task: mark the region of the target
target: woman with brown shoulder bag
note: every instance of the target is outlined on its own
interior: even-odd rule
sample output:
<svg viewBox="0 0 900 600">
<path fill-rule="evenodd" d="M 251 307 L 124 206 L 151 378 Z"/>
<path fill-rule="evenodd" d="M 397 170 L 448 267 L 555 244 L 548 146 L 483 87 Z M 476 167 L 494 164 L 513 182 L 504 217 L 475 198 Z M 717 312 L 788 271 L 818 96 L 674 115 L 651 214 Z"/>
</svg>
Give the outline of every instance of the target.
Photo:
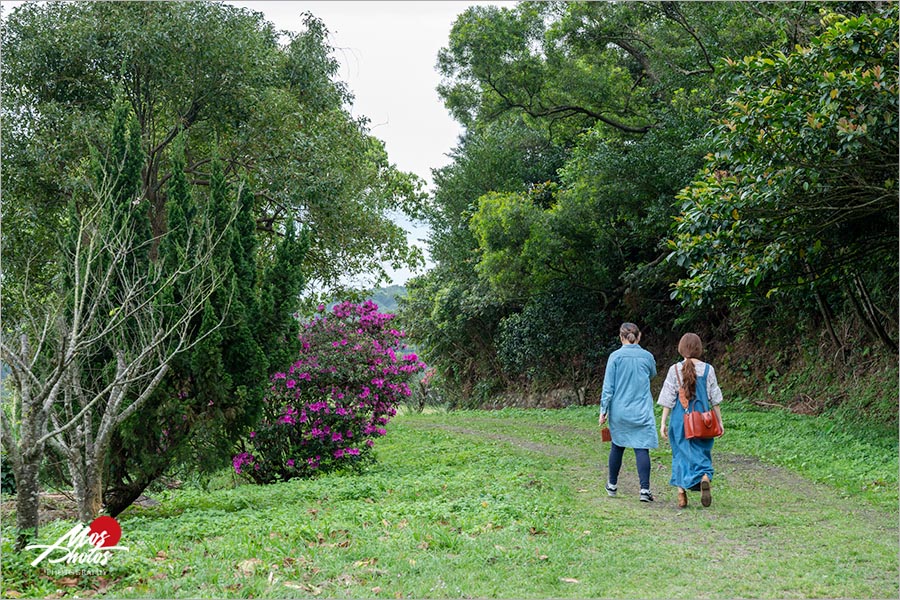
<svg viewBox="0 0 900 600">
<path fill-rule="evenodd" d="M 677 350 L 684 360 L 671 366 L 656 403 L 663 407 L 660 435 L 669 441 L 672 451 L 672 472 L 670 484 L 678 488 L 678 507 L 683 508 L 688 505 L 687 490 L 701 491 L 701 503 L 705 508 L 711 505 L 711 482 L 714 472 L 711 453 L 715 438 L 724 432 L 720 407 L 722 397 L 713 366 L 699 360 L 703 350 L 702 342 L 698 334 L 688 333 L 681 337 Z"/>
</svg>

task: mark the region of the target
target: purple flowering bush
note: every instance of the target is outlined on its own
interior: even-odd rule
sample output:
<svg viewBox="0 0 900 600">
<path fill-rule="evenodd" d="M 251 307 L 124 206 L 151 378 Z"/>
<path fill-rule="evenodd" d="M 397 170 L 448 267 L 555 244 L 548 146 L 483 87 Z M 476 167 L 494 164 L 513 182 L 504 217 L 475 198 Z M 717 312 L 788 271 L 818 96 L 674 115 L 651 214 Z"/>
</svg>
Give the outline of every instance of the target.
<svg viewBox="0 0 900 600">
<path fill-rule="evenodd" d="M 232 458 L 235 472 L 246 474 L 257 483 L 267 483 L 312 475 L 341 468 L 359 466 L 371 459 L 374 440 L 386 433 L 385 425 L 396 413 L 396 407 L 412 393 L 409 384 L 426 365 L 413 353 L 404 354 L 403 332 L 391 327 L 394 314 L 379 313 L 376 303 L 369 301 L 359 305 L 347 301 L 335 306 L 329 315 L 321 304 L 318 315 L 305 325 L 301 334 L 302 349 L 298 358 L 286 371 L 277 373 L 272 377 L 270 390 L 265 400 L 263 417 L 255 431 L 251 432 L 243 451 Z"/>
</svg>

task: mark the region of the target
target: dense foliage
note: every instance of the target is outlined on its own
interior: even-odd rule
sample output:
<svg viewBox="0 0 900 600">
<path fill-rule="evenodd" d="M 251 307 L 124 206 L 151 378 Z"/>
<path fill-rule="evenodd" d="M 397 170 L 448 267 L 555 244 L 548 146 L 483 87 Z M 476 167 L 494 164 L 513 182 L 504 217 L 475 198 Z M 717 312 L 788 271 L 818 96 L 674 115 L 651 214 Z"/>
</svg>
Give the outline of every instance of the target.
<svg viewBox="0 0 900 600">
<path fill-rule="evenodd" d="M 409 296 L 401 312 L 413 337 L 459 403 L 475 404 L 502 388 L 595 387 L 620 321 L 638 321 L 651 348 L 667 348 L 684 326 L 724 339 L 745 335 L 818 343 L 818 332 L 826 330 L 833 349 L 879 341 L 896 352 L 897 182 L 896 6 L 854 3 L 607 3 L 522 2 L 514 8 L 472 7 L 459 16 L 438 62 L 445 79 L 439 90 L 449 111 L 466 127 L 451 164 L 435 172 L 431 251 L 438 267 L 409 284 Z"/>
<path fill-rule="evenodd" d="M 376 303 L 354 304 L 348 301 L 335 306 L 329 314 L 320 306 L 321 315 L 306 323 L 300 336 L 301 350 L 298 357 L 285 372 L 274 373 L 266 398 L 262 421 L 249 435 L 246 451 L 232 457 L 235 471 L 246 474 L 259 484 L 311 475 L 360 464 L 371 458 L 375 438 L 386 434 L 385 426 L 394 415 L 400 402 L 411 395 L 410 381 L 426 367 L 414 353 L 403 353 L 405 333 L 392 327 L 393 314 L 379 312 Z"/>
<path fill-rule="evenodd" d="M 896 344 L 880 317 L 897 304 L 896 289 L 898 229 L 898 36 L 896 4 L 880 14 L 846 18 L 830 15 L 830 26 L 808 44 L 790 53 L 758 54 L 729 62 L 722 76 L 734 83 L 726 113 L 715 130 L 708 162 L 700 176 L 679 194 L 682 216 L 677 219 L 671 257 L 689 270 L 676 286 L 678 296 L 696 305 L 723 295 L 734 303 L 751 302 L 760 294 L 790 302 L 815 296 L 828 328 L 832 319 L 826 296 L 845 297 L 859 310 L 863 323 L 886 348 L 896 351 Z M 872 302 L 869 287 L 877 289 L 877 304 Z"/>
<path fill-rule="evenodd" d="M 227 465 L 232 442 L 258 419 L 270 374 L 297 354 L 299 294 L 306 284 L 321 290 L 341 288 L 340 279 L 364 273 L 383 278 L 382 261 L 416 266 L 422 259 L 389 215 L 396 209 L 415 212 L 422 196 L 420 179 L 390 165 L 383 143 L 369 134 L 366 118 L 351 115 L 352 95 L 336 78 L 337 67 L 323 22 L 306 13 L 301 32 L 281 34 L 257 12 L 212 2 L 120 3 L 97 2 L 24 4 L 3 15 L 2 66 L 3 158 L 4 228 L 2 237 L 4 336 L 23 327 L 39 335 L 42 321 L 27 318 L 39 302 L 54 299 L 61 274 L 60 234 L 72 233 L 72 215 L 84 217 L 99 206 L 90 182 L 103 181 L 142 241 L 131 259 L 136 273 L 153 269 L 162 276 L 191 256 L 185 254 L 202 236 L 217 242 L 209 260 L 218 287 L 188 326 L 184 352 L 173 358 L 158 391 L 112 433 L 113 451 L 103 457 L 105 500 L 113 515 L 128 506 L 151 482 L 180 463 L 190 472 Z M 160 289 L 159 302 L 176 308 L 184 293 L 175 285 Z M 111 368 L 110 356 L 98 353 L 86 370 L 95 374 Z"/>
<path fill-rule="evenodd" d="M 140 193 L 150 204 L 150 217 L 157 235 L 165 230 L 165 206 L 171 159 L 168 148 L 183 129 L 186 154 L 184 169 L 190 182 L 204 193 L 210 182 L 209 165 L 215 156 L 222 160 L 224 177 L 233 183 L 246 176 L 254 198 L 254 214 L 261 229 L 274 234 L 289 217 L 305 224 L 314 232 L 303 266 L 309 280 L 322 288 L 338 287 L 340 277 L 379 271 L 382 260 L 417 265 L 421 258 L 408 247 L 401 228 L 387 216 L 390 209 L 414 210 L 421 196 L 419 179 L 390 165 L 382 142 L 368 133 L 366 118 L 351 116 L 352 94 L 335 78 L 338 70 L 323 22 L 305 13 L 303 31 L 286 34 L 287 42 L 258 12 L 213 2 L 120 3 L 96 2 L 26 3 L 7 14 L 3 24 L 3 116 L 18 125 L 3 129 L 4 191 L 16 207 L 7 215 L 10 235 L 3 250 L 11 265 L 33 275 L 48 262 L 40 259 L 41 241 L 52 238 L 57 214 L 73 191 L 89 145 L 100 146 L 107 127 L 106 117 L 121 87 L 139 124 L 144 166 Z M 19 245 L 25 235 L 38 242 L 30 253 Z M 271 234 L 260 241 L 270 252 Z"/>
</svg>

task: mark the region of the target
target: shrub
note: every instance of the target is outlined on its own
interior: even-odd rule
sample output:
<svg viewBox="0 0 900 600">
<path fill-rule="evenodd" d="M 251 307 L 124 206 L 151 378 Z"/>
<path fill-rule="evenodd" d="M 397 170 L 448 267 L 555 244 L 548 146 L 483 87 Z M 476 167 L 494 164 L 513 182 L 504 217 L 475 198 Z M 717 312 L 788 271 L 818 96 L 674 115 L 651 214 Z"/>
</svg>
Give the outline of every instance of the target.
<svg viewBox="0 0 900 600">
<path fill-rule="evenodd" d="M 390 327 L 394 314 L 379 313 L 376 303 L 368 301 L 363 304 L 344 302 L 336 306 L 327 314 L 322 304 L 318 309 L 321 314 L 306 323 L 300 337 L 302 347 L 299 357 L 286 372 L 279 372 L 272 377 L 270 390 L 265 400 L 263 417 L 256 430 L 251 433 L 243 451 L 233 457 L 233 467 L 239 473 L 245 473 L 257 483 L 269 483 L 362 464 L 371 459 L 374 440 L 386 433 L 385 425 L 396 412 L 397 405 L 411 394 L 409 383 L 426 365 L 414 354 L 397 354 L 407 347 L 403 343 L 404 333 Z"/>
</svg>

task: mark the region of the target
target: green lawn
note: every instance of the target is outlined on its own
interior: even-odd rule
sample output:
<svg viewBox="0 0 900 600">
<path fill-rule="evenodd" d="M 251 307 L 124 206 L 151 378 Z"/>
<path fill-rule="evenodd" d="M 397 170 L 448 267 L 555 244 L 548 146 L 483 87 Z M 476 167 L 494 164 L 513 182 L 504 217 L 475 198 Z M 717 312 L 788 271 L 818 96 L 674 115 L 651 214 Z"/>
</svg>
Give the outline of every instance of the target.
<svg viewBox="0 0 900 600">
<path fill-rule="evenodd" d="M 340 474 L 264 487 L 249 485 L 217 490 L 179 489 L 158 496 L 161 505 L 147 509 L 132 508 L 119 518 L 128 552 L 117 554 L 101 575 L 86 575 L 80 579 L 45 576 L 27 563 L 34 558 L 11 551 L 9 518 L 4 520 L 3 593 L 5 597 L 103 593 L 116 598 L 163 597 L 493 597 L 516 598 L 608 597 L 615 598 L 898 598 L 897 440 L 866 440 L 845 432 L 820 433 L 821 419 L 788 416 L 789 435 L 778 412 L 726 411 L 726 433 L 714 450 L 713 506 L 704 510 L 695 494 L 688 509 L 678 510 L 674 490 L 668 486 L 669 456 L 666 446 L 652 452 L 655 504 L 639 503 L 633 454 L 627 451 L 617 498 L 608 498 L 602 488 L 608 448 L 599 442 L 595 407 L 551 411 L 527 410 L 471 411 L 398 416 L 378 446 L 379 463 L 361 475 Z M 40 536 L 51 541 L 73 526 L 69 521 L 46 526 Z"/>
</svg>

